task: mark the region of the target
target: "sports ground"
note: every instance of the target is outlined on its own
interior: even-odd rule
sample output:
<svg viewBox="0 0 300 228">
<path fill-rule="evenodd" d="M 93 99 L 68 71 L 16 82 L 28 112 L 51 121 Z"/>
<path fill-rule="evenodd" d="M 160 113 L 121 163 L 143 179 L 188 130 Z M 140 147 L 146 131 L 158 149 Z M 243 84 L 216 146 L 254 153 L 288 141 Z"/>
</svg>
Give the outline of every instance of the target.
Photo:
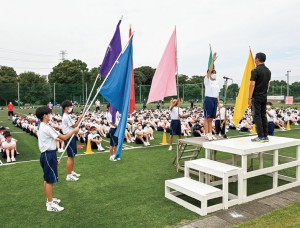
<svg viewBox="0 0 300 228">
<path fill-rule="evenodd" d="M 7 114 L 5 110 L 0 110 L 0 125 L 8 127 L 12 134 L 18 141 L 17 145 L 20 154 L 17 158 L 17 162 L 10 165 L 0 166 L 1 180 L 0 189 L 2 196 L 0 203 L 0 227 L 82 227 L 86 226 L 93 227 L 171 227 L 178 226 L 197 219 L 202 219 L 198 215 L 172 202 L 164 197 L 164 180 L 184 176 L 181 172 L 177 173 L 172 163 L 176 153 L 175 146 L 170 153 L 167 146 L 160 145 L 162 134 L 158 132 L 155 133 L 155 140 L 151 141 L 151 146 L 147 147 L 124 143 L 122 160 L 117 162 L 109 161 L 108 148 L 109 144 L 108 140 L 104 139 L 105 152 L 98 152 L 92 155 L 84 155 L 85 148 L 80 149 L 75 161 L 76 170 L 83 175 L 78 182 L 69 182 L 65 181 L 66 172 L 65 157 L 59 166 L 59 182 L 54 187 L 54 195 L 62 200 L 61 205 L 66 209 L 60 213 L 50 213 L 46 211 L 43 187 L 42 170 L 39 164 L 39 152 L 36 138 L 11 125 L 11 121 L 7 121 Z M 244 227 L 272 227 L 279 227 L 286 226 L 295 227 L 300 226 L 299 201 L 289 206 L 275 211 L 239 226 Z M 267 177 L 261 177 L 251 180 L 249 194 L 269 187 L 271 183 Z M 300 131 L 294 128 L 290 131 L 276 131 L 274 135 L 289 137 L 300 138 Z M 293 156 L 293 149 L 280 150 L 280 154 Z M 238 131 L 229 131 L 228 135 L 232 137 L 243 136 Z M 217 153 L 218 159 L 228 159 L 228 155 Z M 296 170 L 282 170 L 287 174 L 294 176 Z M 15 110 L 27 113 L 34 110 Z M 199 157 L 204 157 L 203 151 Z M 255 160 L 254 167 L 258 165 Z"/>
</svg>

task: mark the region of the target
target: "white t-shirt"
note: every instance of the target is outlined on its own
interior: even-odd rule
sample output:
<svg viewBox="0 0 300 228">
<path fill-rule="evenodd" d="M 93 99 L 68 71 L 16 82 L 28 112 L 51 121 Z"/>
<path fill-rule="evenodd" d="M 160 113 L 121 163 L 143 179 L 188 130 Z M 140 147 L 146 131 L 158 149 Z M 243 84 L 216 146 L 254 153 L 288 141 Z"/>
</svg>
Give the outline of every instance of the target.
<svg viewBox="0 0 300 228">
<path fill-rule="evenodd" d="M 183 113 L 182 109 L 178 107 L 177 108 L 176 106 L 171 109 L 173 110 L 170 110 L 170 115 L 172 120 L 177 120 L 181 117 L 178 116 L 183 114 Z"/>
<path fill-rule="evenodd" d="M 217 80 L 211 80 L 207 78 L 209 77 L 205 76 L 204 80 L 205 90 L 205 96 L 210 97 L 218 98 L 219 96 L 220 88 Z"/>
<path fill-rule="evenodd" d="M 221 107 L 223 108 L 220 108 L 220 111 L 218 108 L 217 114 L 221 115 L 217 117 L 217 119 L 221 120 L 219 119 L 224 120 L 226 116 L 226 111 L 225 107 Z"/>
<path fill-rule="evenodd" d="M 271 115 L 270 117 L 267 112 L 266 116 L 267 114 L 267 121 L 270 122 L 274 122 L 275 115 L 276 113 L 274 112 L 276 111 L 271 109 L 269 112 Z"/>
<path fill-rule="evenodd" d="M 39 127 L 37 135 L 38 135 L 38 143 L 41 153 L 46 151 L 49 150 L 56 150 L 56 140 L 58 136 L 58 133 L 48 125 L 42 122 L 41 122 Z"/>
<path fill-rule="evenodd" d="M 95 134 L 91 133 L 88 135 L 88 139 L 96 139 L 94 138 L 99 137 L 101 136 L 97 133 Z"/>
<path fill-rule="evenodd" d="M 63 134 L 67 134 L 72 131 L 73 131 L 73 127 L 72 127 L 75 123 L 67 113 L 64 113 L 62 119 L 62 130 Z"/>
<path fill-rule="evenodd" d="M 106 118 L 108 122 L 110 127 L 112 128 L 116 128 L 116 127 L 112 125 L 112 116 L 110 112 L 107 112 L 106 114 Z M 118 116 L 119 118 L 118 113 L 117 111 L 116 115 L 116 119 L 115 124 L 118 125 L 119 121 L 119 120 Z"/>
</svg>

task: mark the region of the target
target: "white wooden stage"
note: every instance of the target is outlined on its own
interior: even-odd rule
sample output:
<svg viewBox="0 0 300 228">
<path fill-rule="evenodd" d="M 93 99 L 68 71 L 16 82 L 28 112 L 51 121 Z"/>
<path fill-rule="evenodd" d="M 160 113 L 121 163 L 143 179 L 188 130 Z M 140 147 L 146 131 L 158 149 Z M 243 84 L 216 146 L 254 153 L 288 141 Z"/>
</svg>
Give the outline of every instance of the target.
<svg viewBox="0 0 300 228">
<path fill-rule="evenodd" d="M 255 142 L 251 142 L 251 139 L 257 136 L 245 137 L 205 142 L 199 138 L 180 139 L 178 143 L 178 152 L 181 144 L 190 144 L 196 146 L 205 148 L 205 158 L 188 161 L 185 161 L 185 172 L 184 177 L 171 180 L 166 180 L 165 185 L 165 196 L 183 206 L 201 215 L 206 215 L 207 213 L 222 209 L 226 209 L 231 206 L 244 203 L 289 189 L 300 185 L 300 139 L 296 139 L 283 137 L 269 136 L 270 141 L 265 143 Z M 267 175 L 273 178 L 272 188 L 252 195 L 247 195 L 247 182 L 249 178 L 256 177 L 263 175 Z M 227 164 L 217 161 L 212 161 L 213 157 L 211 156 L 215 151 L 228 153 L 232 154 L 232 164 Z M 247 171 L 248 159 L 256 155 L 259 159 L 259 167 L 257 170 Z M 280 156 L 278 150 L 289 147 L 295 147 L 294 157 Z M 201 207 L 198 207 L 185 201 L 178 196 L 183 194 L 201 201 Z M 228 192 L 228 186 L 230 181 L 238 181 L 238 195 L 233 195 Z M 285 176 L 278 173 L 281 170 L 292 168 L 293 166 L 296 170 L 296 177 Z M 211 199 L 220 197 L 220 193 L 222 198 L 222 203 L 211 206 L 207 206 L 207 201 Z M 190 169 L 199 172 L 199 180 L 190 179 Z M 264 167 L 264 158 L 270 158 L 274 161 L 266 167 Z M 278 179 L 286 180 L 289 183 L 279 186 Z M 209 176 L 216 176 L 222 180 L 216 182 Z M 222 184 L 222 189 L 213 187 Z M 199 139 L 199 144 L 195 143 Z"/>
</svg>

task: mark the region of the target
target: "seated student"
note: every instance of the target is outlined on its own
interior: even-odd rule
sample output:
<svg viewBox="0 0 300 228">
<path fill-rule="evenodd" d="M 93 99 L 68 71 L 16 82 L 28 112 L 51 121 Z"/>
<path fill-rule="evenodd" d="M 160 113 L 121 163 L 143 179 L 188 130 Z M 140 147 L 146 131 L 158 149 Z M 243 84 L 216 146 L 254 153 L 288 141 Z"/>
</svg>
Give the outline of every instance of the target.
<svg viewBox="0 0 300 228">
<path fill-rule="evenodd" d="M 125 139 L 127 142 L 128 143 L 135 142 L 134 137 L 132 137 L 131 131 L 131 127 L 132 127 L 128 122 L 127 125 L 125 132 Z"/>
<path fill-rule="evenodd" d="M 200 137 L 202 135 L 203 131 L 203 126 L 200 125 L 199 121 L 196 121 L 196 122 L 193 127 L 193 136 L 196 137 Z"/>
<path fill-rule="evenodd" d="M 7 163 L 14 162 L 16 161 L 15 157 L 16 141 L 12 139 L 12 137 L 10 133 L 6 133 L 4 137 L 5 137 L 5 141 L 2 144 L 3 150 L 5 151 L 7 159 Z"/>
<path fill-rule="evenodd" d="M 101 145 L 102 138 L 101 137 L 98 133 L 96 128 L 95 126 L 91 126 L 90 131 L 90 133 L 88 135 L 88 139 L 90 139 L 91 144 L 91 148 L 94 149 L 98 149 L 98 151 L 103 151 L 105 150 Z"/>
<path fill-rule="evenodd" d="M 144 128 L 144 132 L 145 132 L 149 134 L 149 138 L 150 140 L 154 140 L 154 132 L 149 122 L 148 122 Z"/>
<path fill-rule="evenodd" d="M 136 144 L 144 144 L 144 146 L 147 146 L 151 144 L 148 142 L 149 136 L 149 134 L 143 131 L 141 123 L 138 123 L 137 128 L 135 131 L 135 140 Z"/>
</svg>

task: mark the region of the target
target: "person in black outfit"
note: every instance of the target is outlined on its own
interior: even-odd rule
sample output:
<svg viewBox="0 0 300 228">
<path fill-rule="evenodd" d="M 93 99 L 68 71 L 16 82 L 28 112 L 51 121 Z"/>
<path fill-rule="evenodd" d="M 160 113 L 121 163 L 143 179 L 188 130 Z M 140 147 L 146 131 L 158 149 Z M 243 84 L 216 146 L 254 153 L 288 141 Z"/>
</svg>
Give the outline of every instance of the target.
<svg viewBox="0 0 300 228">
<path fill-rule="evenodd" d="M 256 126 L 258 136 L 250 141 L 257 142 L 269 142 L 268 133 L 268 125 L 266 113 L 267 94 L 269 90 L 271 75 L 271 71 L 266 67 L 264 63 L 266 59 L 266 55 L 263 53 L 256 53 L 255 60 L 256 68 L 252 70 L 250 79 L 249 100 L 248 102 L 249 106 L 252 106 L 253 114 L 253 119 Z"/>
</svg>

